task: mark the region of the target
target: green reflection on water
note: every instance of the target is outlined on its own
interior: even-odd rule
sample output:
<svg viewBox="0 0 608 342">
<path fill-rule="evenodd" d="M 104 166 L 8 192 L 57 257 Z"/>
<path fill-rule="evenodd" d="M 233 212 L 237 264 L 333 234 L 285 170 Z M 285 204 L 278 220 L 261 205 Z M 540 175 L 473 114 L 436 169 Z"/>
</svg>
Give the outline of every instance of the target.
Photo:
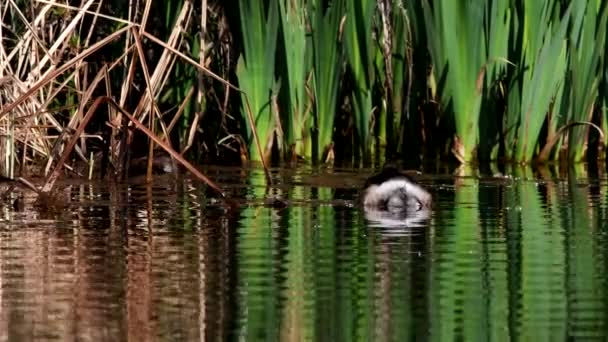
<svg viewBox="0 0 608 342">
<path fill-rule="evenodd" d="M 238 335 L 248 339 L 353 341 L 386 340 L 427 340 L 505 341 L 515 339 L 563 340 L 572 337 L 601 337 L 606 333 L 605 277 L 602 271 L 606 268 L 601 230 L 597 225 L 601 207 L 590 203 L 589 187 L 577 185 L 576 180 L 564 181 L 499 180 L 481 181 L 476 178 L 458 178 L 448 187 L 436 191 L 432 219 L 427 226 L 395 234 L 388 229 L 368 227 L 358 208 L 346 208 L 331 204 L 336 189 L 295 186 L 279 194 L 290 199 L 312 199 L 319 205 L 310 206 L 300 202 L 283 209 L 250 207 L 243 210 L 238 231 L 238 310 L 239 314 Z M 262 188 L 253 193 L 258 199 L 267 196 Z"/>
<path fill-rule="evenodd" d="M 435 247 L 431 252 L 432 256 L 432 261 L 430 273 L 431 283 L 429 288 L 430 312 L 431 310 L 430 334 L 432 340 L 453 340 L 458 337 L 473 341 L 487 340 L 487 315 L 483 292 L 482 256 L 479 241 L 480 230 L 478 212 L 477 181 L 472 179 L 463 179 L 456 186 L 454 205 L 447 214 L 446 229 L 438 230 L 433 243 Z"/>
</svg>

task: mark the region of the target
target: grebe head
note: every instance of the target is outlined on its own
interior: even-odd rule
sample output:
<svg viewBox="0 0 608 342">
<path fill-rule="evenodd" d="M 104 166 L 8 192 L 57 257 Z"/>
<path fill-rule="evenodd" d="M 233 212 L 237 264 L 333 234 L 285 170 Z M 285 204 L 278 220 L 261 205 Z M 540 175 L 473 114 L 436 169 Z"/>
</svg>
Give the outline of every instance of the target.
<svg viewBox="0 0 608 342">
<path fill-rule="evenodd" d="M 431 196 L 426 190 L 416 183 L 409 177 L 401 172 L 393 165 L 388 164 L 379 173 L 372 176 L 366 181 L 363 193 L 363 204 L 366 209 L 395 211 L 410 210 L 419 210 L 430 207 L 431 203 Z"/>
<path fill-rule="evenodd" d="M 393 179 L 404 177 L 410 180 L 412 179 L 400 172 L 396 166 L 392 164 L 386 164 L 379 173 L 373 175 L 366 180 L 365 186 L 366 188 L 373 185 L 377 185 L 381 184 L 386 181 Z"/>
<path fill-rule="evenodd" d="M 170 155 L 163 151 L 156 151 L 154 157 L 152 164 L 154 174 L 160 174 L 175 173 L 179 171 L 172 159 Z M 132 159 L 129 166 L 129 174 L 132 176 L 136 176 L 146 174 L 147 168 L 147 156 L 136 158 L 137 159 Z"/>
</svg>

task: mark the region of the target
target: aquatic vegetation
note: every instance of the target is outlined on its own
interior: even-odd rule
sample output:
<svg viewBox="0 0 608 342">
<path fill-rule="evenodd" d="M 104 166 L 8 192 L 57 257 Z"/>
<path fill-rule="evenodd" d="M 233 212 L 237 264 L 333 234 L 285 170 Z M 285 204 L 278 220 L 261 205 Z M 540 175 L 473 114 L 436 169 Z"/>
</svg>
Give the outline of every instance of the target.
<svg viewBox="0 0 608 342">
<path fill-rule="evenodd" d="M 552 1 L 543 2 L 526 2 L 522 10 L 515 13 L 516 19 L 523 21 L 523 27 L 518 31 L 517 50 L 519 58 L 517 72 L 521 74 L 514 79 L 514 86 L 509 92 L 508 100 L 510 113 L 507 117 L 505 128 L 509 130 L 507 137 L 507 158 L 525 162 L 532 159 L 539 143 L 539 137 L 540 131 L 548 115 L 553 120 L 560 115 L 553 111 L 557 108 L 551 108 L 560 87 L 564 86 L 567 58 L 567 49 L 565 40 L 571 12 L 569 8 L 563 15 L 556 2 Z"/>
<path fill-rule="evenodd" d="M 488 58 L 486 51 L 484 26 L 486 5 L 489 2 L 469 1 L 457 1 L 444 0 L 435 2 L 431 5 L 427 0 L 422 3 L 424 10 L 426 29 L 429 36 L 429 49 L 434 62 L 434 75 L 437 80 L 445 76 L 445 86 L 441 91 L 442 102 L 447 103 L 451 101 L 453 107 L 456 132 L 453 150 L 456 157 L 462 161 L 470 161 L 474 159 L 478 141 L 478 122 L 480 112 L 483 86 L 479 80 L 483 78 L 483 68 Z"/>
<path fill-rule="evenodd" d="M 244 122 L 248 121 L 249 114 L 254 121 L 244 125 L 247 131 L 246 136 L 247 141 L 252 142 L 254 138 L 252 130 L 256 128 L 262 147 L 262 156 L 253 142 L 248 145 L 250 158 L 254 160 L 268 159 L 274 139 L 274 133 L 278 123 L 274 114 L 272 100 L 278 92 L 275 77 L 275 66 L 276 46 L 278 37 L 279 19 L 279 10 L 277 0 L 270 0 L 267 5 L 262 1 L 240 0 L 239 5 L 239 13 L 243 43 L 243 52 L 238 61 L 236 71 L 239 81 L 239 86 L 243 92 L 242 97 L 241 112 Z"/>
<path fill-rule="evenodd" d="M 322 162 L 336 160 L 368 163 L 383 158 L 385 151 L 390 157 L 447 159 L 455 157 L 462 163 L 491 159 L 525 163 L 566 159 L 574 163 L 588 156 L 604 157 L 596 147 L 605 145 L 608 66 L 603 53 L 607 46 L 608 5 L 600 1 L 566 3 L 558 0 L 405 1 L 303 0 L 205 1 L 200 3 L 178 0 L 162 3 L 135 0 L 132 7 L 114 0 L 94 11 L 90 1 L 76 7 L 56 3 L 2 2 L 0 34 L 0 122 L 2 173 L 12 177 L 18 169 L 38 164 L 45 174 L 65 148 L 66 136 L 78 130 L 88 106 L 101 96 L 115 97 L 118 106 L 146 125 L 151 132 L 190 158 L 223 163 L 280 160 Z M 78 162 L 100 170 L 100 155 L 105 153 L 119 174 L 128 154 L 152 153 L 155 142 L 151 138 L 126 134 L 134 125 L 116 110 L 105 107 L 94 116 L 73 150 Z"/>
<path fill-rule="evenodd" d="M 309 105 L 312 100 L 307 93 L 307 79 L 311 69 L 311 50 L 310 41 L 307 37 L 306 26 L 306 12 L 305 1 L 301 0 L 297 1 L 279 0 L 281 19 L 281 30 L 283 34 L 283 43 L 285 47 L 281 50 L 284 54 L 285 70 L 281 73 L 283 85 L 288 96 L 287 107 L 280 113 L 283 119 L 284 145 L 293 149 L 292 153 L 311 156 L 312 143 L 311 139 L 312 121 L 311 109 Z"/>
<path fill-rule="evenodd" d="M 606 31 L 608 27 L 608 4 L 600 1 L 598 5 L 592 2 L 573 2 L 573 27 L 570 32 L 569 80 L 570 92 L 566 98 L 568 102 L 567 122 L 591 122 L 594 109 L 600 99 L 598 90 L 601 77 L 600 66 L 605 63 L 605 52 L 597 49 L 598 42 L 606 42 Z M 580 161 L 584 155 L 588 134 L 589 126 L 573 127 L 568 136 L 568 159 L 575 161 Z"/>
<path fill-rule="evenodd" d="M 338 99 L 343 53 L 343 44 L 340 38 L 340 27 L 343 11 L 343 0 L 335 0 L 327 5 L 324 0 L 309 1 L 310 21 L 313 25 L 311 29 L 313 56 L 313 83 L 315 107 L 313 125 L 313 130 L 315 134 L 316 144 L 313 140 L 313 150 L 310 157 L 317 159 L 330 150 L 332 145 L 336 112 L 338 108 Z"/>
<path fill-rule="evenodd" d="M 364 157 L 368 157 L 371 151 L 371 130 L 372 118 L 377 109 L 372 108 L 372 90 L 375 79 L 374 57 L 376 49 L 372 40 L 372 22 L 376 4 L 372 1 L 347 0 L 346 5 L 346 15 L 344 23 L 344 36 L 346 56 L 348 63 L 348 70 L 352 73 L 353 83 L 351 95 L 353 120 L 356 128 L 359 148 Z"/>
</svg>

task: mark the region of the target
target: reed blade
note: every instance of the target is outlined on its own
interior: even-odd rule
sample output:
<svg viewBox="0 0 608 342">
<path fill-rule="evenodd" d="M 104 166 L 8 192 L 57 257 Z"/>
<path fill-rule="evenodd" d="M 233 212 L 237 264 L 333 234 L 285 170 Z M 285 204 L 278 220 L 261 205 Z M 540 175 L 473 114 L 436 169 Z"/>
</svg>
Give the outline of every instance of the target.
<svg viewBox="0 0 608 342">
<path fill-rule="evenodd" d="M 608 11 L 608 6 L 603 2 L 598 6 L 592 2 L 573 2 L 573 28 L 570 32 L 570 47 L 569 70 L 571 81 L 570 104 L 568 114 L 569 122 L 590 122 L 595 104 L 598 98 L 598 90 L 601 73 L 599 69 L 601 60 L 604 56 Z M 589 128 L 588 126 L 574 126 L 568 136 L 568 160 L 573 161 L 580 161 L 584 156 Z"/>
<path fill-rule="evenodd" d="M 508 110 L 505 120 L 505 128 L 508 132 L 506 136 L 506 158 L 524 162 L 531 161 L 537 149 L 541 129 L 551 109 L 554 99 L 564 82 L 567 64 L 567 48 L 565 40 L 570 19 L 570 6 L 563 14 L 556 1 L 547 0 L 543 2 L 525 2 L 523 7 L 513 7 L 515 14 L 514 22 L 523 23 L 523 27 L 518 27 L 516 42 L 513 48 L 514 60 L 518 60 L 518 66 L 508 97 Z"/>
<path fill-rule="evenodd" d="M 364 156 L 370 155 L 371 141 L 370 127 L 373 113 L 372 102 L 372 88 L 374 80 L 374 57 L 376 53 L 375 45 L 372 42 L 372 20 L 376 6 L 374 1 L 347 0 L 346 5 L 346 18 L 344 27 L 346 56 L 348 61 L 349 68 L 352 73 L 354 80 L 354 85 L 351 97 L 353 105 L 353 114 L 359 142 L 359 149 Z"/>
<path fill-rule="evenodd" d="M 305 0 L 279 0 L 281 19 L 281 30 L 283 35 L 284 47 L 283 51 L 286 65 L 285 72 L 282 78 L 285 82 L 289 101 L 288 107 L 281 115 L 286 136 L 285 145 L 294 146 L 297 154 L 307 158 L 312 158 L 312 144 L 310 131 L 312 127 L 312 122 L 307 105 L 309 100 L 306 91 L 306 80 L 310 65 L 308 56 L 311 52 L 307 39 Z"/>
<path fill-rule="evenodd" d="M 487 59 L 484 24 L 486 7 L 488 2 L 472 1 L 460 1 L 442 0 L 431 3 L 424 0 L 423 5 L 426 27 L 429 37 L 429 47 L 435 66 L 435 78 L 440 79 L 446 72 L 446 83 L 442 98 L 445 105 L 451 101 L 456 129 L 456 136 L 453 150 L 457 158 L 464 163 L 475 159 L 478 140 L 478 124 L 482 95 L 478 82 Z"/>
<path fill-rule="evenodd" d="M 270 156 L 276 122 L 272 112 L 271 99 L 276 92 L 275 71 L 275 56 L 279 23 L 279 12 L 277 0 L 269 0 L 266 7 L 265 1 L 259 1 L 239 0 L 241 30 L 243 42 L 243 53 L 239 58 L 236 71 L 239 82 L 239 87 L 243 90 L 241 111 L 243 122 L 248 122 L 247 111 L 251 111 L 254 125 L 260 140 L 262 150 L 261 155 L 255 144 L 252 125 L 246 124 L 246 140 L 248 144 L 249 156 L 251 160 L 259 161 L 263 158 L 267 160 Z"/>
<path fill-rule="evenodd" d="M 318 152 L 322 152 L 331 147 L 333 135 L 335 113 L 337 109 L 338 88 L 341 74 L 341 64 L 343 56 L 342 43 L 339 39 L 340 26 L 344 5 L 343 0 L 334 0 L 326 6 L 322 0 L 311 0 L 308 4 L 311 15 L 314 73 L 314 85 L 315 107 L 313 130 L 317 132 L 316 146 L 313 150 L 313 159 L 319 160 Z"/>
</svg>

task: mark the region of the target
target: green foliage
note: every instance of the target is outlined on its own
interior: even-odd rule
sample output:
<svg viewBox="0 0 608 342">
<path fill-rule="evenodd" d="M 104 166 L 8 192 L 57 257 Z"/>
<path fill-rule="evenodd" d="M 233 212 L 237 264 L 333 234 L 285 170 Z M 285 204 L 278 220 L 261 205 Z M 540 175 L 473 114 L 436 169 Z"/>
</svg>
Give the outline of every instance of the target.
<svg viewBox="0 0 608 342">
<path fill-rule="evenodd" d="M 346 18 L 344 26 L 344 35 L 346 55 L 351 73 L 354 79 L 354 84 L 351 96 L 353 108 L 353 116 L 360 145 L 359 148 L 364 155 L 369 155 L 371 144 L 370 127 L 373 113 L 372 104 L 372 88 L 374 80 L 374 58 L 376 46 L 372 42 L 372 18 L 374 17 L 375 1 L 348 0 L 346 3 Z"/>
<path fill-rule="evenodd" d="M 319 154 L 331 148 L 336 129 L 341 129 L 339 137 L 355 141 L 357 145 L 348 147 L 353 153 L 370 156 L 374 136 L 390 151 L 409 152 L 402 142 L 412 140 L 402 134 L 420 130 L 421 143 L 433 142 L 442 159 L 450 151 L 462 162 L 472 161 L 480 154 L 487 158 L 526 162 L 556 158 L 564 145 L 569 147 L 569 160 L 581 160 L 587 144 L 589 126 L 572 125 L 579 122 L 591 123 L 595 107 L 605 113 L 606 64 L 602 53 L 606 47 L 607 5 L 600 1 L 565 3 L 558 0 L 525 1 L 515 0 L 387 2 L 344 0 L 279 0 L 239 1 L 238 17 L 243 49 L 236 68 L 240 88 L 245 92 L 240 110 L 243 135 L 252 160 L 260 160 L 247 114 L 249 107 L 266 159 L 275 137 L 283 157 L 292 152 L 307 159 L 319 160 Z M 278 92 L 280 83 L 282 88 L 280 106 L 274 106 L 273 98 Z M 346 120 L 336 120 L 336 111 L 348 109 Z M 428 50 L 432 63 L 422 61 Z M 182 93 L 192 84 L 182 83 Z M 418 126 L 404 130 L 408 122 Z M 432 65 L 427 76 L 423 70 Z"/>
<path fill-rule="evenodd" d="M 407 71 L 408 41 L 411 34 L 406 11 L 397 1 L 393 3 L 391 20 L 393 36 L 388 38 L 392 40 L 392 49 L 389 63 L 391 63 L 392 78 L 391 83 L 392 97 L 391 102 L 387 106 L 389 120 L 386 129 L 387 143 L 396 146 L 402 139 L 400 130 L 405 119 L 403 111 L 405 98 L 404 93 L 407 89 L 409 78 L 413 75 L 406 75 Z"/>
<path fill-rule="evenodd" d="M 307 109 L 308 97 L 306 93 L 306 79 L 310 68 L 308 56 L 311 50 L 307 44 L 305 1 L 301 0 L 294 1 L 288 0 L 280 0 L 281 26 L 284 42 L 284 55 L 286 67 L 286 72 L 282 79 L 289 95 L 289 107 L 282 112 L 283 126 L 285 133 L 285 144 L 289 146 L 295 146 L 296 153 L 308 157 L 312 157 L 312 143 L 310 134 L 312 127 L 312 120 Z"/>
<path fill-rule="evenodd" d="M 429 42 L 429 46 L 436 68 L 438 79 L 445 71 L 446 75 L 446 83 L 442 98 L 445 102 L 450 101 L 453 103 L 456 132 L 459 142 L 455 149 L 456 156 L 463 161 L 470 161 L 474 159 L 478 141 L 478 121 L 482 96 L 482 89 L 479 84 L 478 80 L 487 61 L 487 57 L 484 26 L 485 12 L 488 1 L 463 1 L 442 0 L 434 2 L 432 6 L 427 1 L 423 2 L 427 30 L 432 38 Z"/>
<path fill-rule="evenodd" d="M 454 155 L 465 164 L 479 157 L 527 163 L 567 157 L 572 163 L 583 159 L 589 145 L 590 127 L 601 127 L 607 133 L 608 64 L 603 53 L 607 49 L 608 4 L 599 0 L 568 2 L 562 0 L 248 0 L 208 3 L 174 0 L 153 4 L 152 13 L 164 11 L 162 16 L 146 16 L 144 9 L 128 12 L 129 7 L 115 0 L 108 5 L 110 16 L 148 22 L 142 42 L 148 67 L 166 67 L 154 99 L 163 113 L 181 111 L 177 129 L 183 147 L 193 131 L 192 122 L 202 122 L 205 146 L 214 142 L 244 157 L 235 145 L 244 143 L 251 160 L 269 159 L 274 146 L 282 158 L 292 156 L 318 161 L 325 151 L 346 159 L 362 155 L 367 161 L 376 147 L 405 156 L 426 151 L 429 157 L 442 159 Z M 31 40 L 28 19 L 45 7 L 22 1 L 0 5 L 6 14 L 2 39 L 6 60 L 0 73 L 23 80 L 39 73 L 37 65 L 46 63 L 49 53 L 28 54 L 34 41 L 42 53 L 52 47 L 55 35 L 37 35 L 42 41 Z M 107 91 L 133 107 L 144 90 L 142 70 L 131 61 L 132 42 L 116 39 L 103 53 L 108 65 L 113 65 Z M 123 22 L 86 19 L 78 30 L 61 35 L 68 49 L 57 56 L 74 56 L 103 40 L 104 35 L 127 25 Z M 51 5 L 49 25 L 72 22 L 74 13 Z M 56 100 L 42 96 L 50 91 L 39 92 L 39 103 L 60 104 L 79 94 L 74 89 L 57 92 Z M 76 79 L 89 79 L 100 66 L 88 63 Z M 235 74 L 241 94 L 227 84 Z M 6 94 L 22 94 L 22 89 L 8 89 Z M 96 21 L 89 33 L 86 20 Z M 173 56 L 160 64 L 158 56 Z M 261 146 L 260 152 L 253 137 L 257 135 Z M 171 34 L 178 40 L 167 42 Z"/>
<path fill-rule="evenodd" d="M 446 79 L 441 94 L 441 99 L 444 105 L 452 103 L 456 133 L 453 150 L 457 158 L 462 161 L 475 160 L 478 147 L 479 131 L 490 129 L 485 126 L 496 121 L 479 119 L 483 97 L 492 102 L 490 89 L 504 74 L 508 53 L 508 44 L 510 32 L 510 10 L 508 0 L 482 1 L 445 1 L 437 1 L 432 6 L 428 1 L 423 2 L 424 14 L 430 52 L 434 62 L 435 79 Z M 493 113 L 484 113 L 485 116 Z"/>
<path fill-rule="evenodd" d="M 560 11 L 557 2 L 551 1 L 543 2 L 525 2 L 523 13 L 518 13 L 519 19 L 523 21 L 523 37 L 517 51 L 521 51 L 520 68 L 521 76 L 515 82 L 515 87 L 510 90 L 515 97 L 509 98 L 510 118 L 517 118 L 517 123 L 509 122 L 508 127 L 515 125 L 510 146 L 514 147 L 514 155 L 508 156 L 523 162 L 532 160 L 537 147 L 540 131 L 560 86 L 564 83 L 567 63 L 567 48 L 565 42 L 571 12 L 569 8 L 563 15 Z"/>
<path fill-rule="evenodd" d="M 598 98 L 598 89 L 601 78 L 599 67 L 605 54 L 605 49 L 597 49 L 597 42 L 605 42 L 608 16 L 608 6 L 603 1 L 599 5 L 592 2 L 573 2 L 573 27 L 570 32 L 570 46 L 569 67 L 571 90 L 569 95 L 570 103 L 568 110 L 569 122 L 590 122 L 595 104 Z M 583 157 L 585 141 L 587 136 L 588 126 L 573 127 L 568 137 L 568 156 L 570 160 L 579 161 Z"/>
<path fill-rule="evenodd" d="M 339 39 L 339 29 L 344 7 L 343 0 L 335 0 L 326 6 L 322 0 L 310 0 L 309 5 L 310 21 L 312 25 L 312 40 L 313 58 L 315 107 L 313 128 L 317 134 L 317 142 L 315 148 L 317 153 L 313 153 L 313 158 L 317 158 L 316 154 L 330 147 L 333 135 L 335 114 L 337 109 L 338 88 L 340 80 L 342 56 L 342 44 Z"/>
<path fill-rule="evenodd" d="M 241 32 L 243 41 L 243 53 L 239 58 L 236 71 L 239 82 L 239 87 L 243 90 L 241 112 L 246 129 L 246 138 L 249 143 L 249 155 L 252 160 L 259 160 L 269 157 L 274 131 L 277 123 L 273 114 L 271 99 L 276 92 L 275 71 L 275 61 L 279 22 L 278 0 L 269 0 L 267 4 L 263 1 L 239 0 Z M 248 118 L 247 110 L 250 110 L 255 128 L 260 141 L 263 157 L 259 152 L 254 142 L 252 128 Z"/>
</svg>

